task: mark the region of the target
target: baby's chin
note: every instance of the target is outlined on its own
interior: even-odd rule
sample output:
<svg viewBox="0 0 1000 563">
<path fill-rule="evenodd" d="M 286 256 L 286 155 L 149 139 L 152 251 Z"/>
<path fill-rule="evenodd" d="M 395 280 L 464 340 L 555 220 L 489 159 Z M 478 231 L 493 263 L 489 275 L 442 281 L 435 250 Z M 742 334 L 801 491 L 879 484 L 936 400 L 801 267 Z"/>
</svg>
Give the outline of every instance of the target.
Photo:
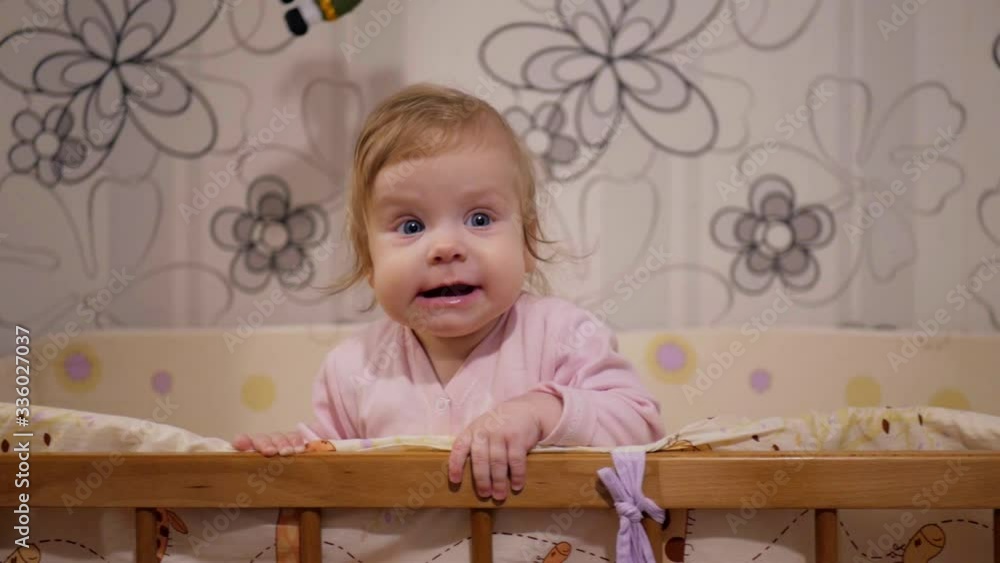
<svg viewBox="0 0 1000 563">
<path fill-rule="evenodd" d="M 410 322 L 406 323 L 408 327 L 421 334 L 441 339 L 455 339 L 473 336 L 493 326 L 499 315 L 489 315 L 484 312 L 471 318 L 466 311 L 464 314 L 458 315 L 442 314 L 429 321 L 421 322 Z"/>
<path fill-rule="evenodd" d="M 434 322 L 421 325 L 417 324 L 410 325 L 410 328 L 420 333 L 442 339 L 451 338 L 463 338 L 471 336 L 483 329 L 489 322 L 482 323 L 458 322 L 451 322 L 440 320 Z"/>
</svg>

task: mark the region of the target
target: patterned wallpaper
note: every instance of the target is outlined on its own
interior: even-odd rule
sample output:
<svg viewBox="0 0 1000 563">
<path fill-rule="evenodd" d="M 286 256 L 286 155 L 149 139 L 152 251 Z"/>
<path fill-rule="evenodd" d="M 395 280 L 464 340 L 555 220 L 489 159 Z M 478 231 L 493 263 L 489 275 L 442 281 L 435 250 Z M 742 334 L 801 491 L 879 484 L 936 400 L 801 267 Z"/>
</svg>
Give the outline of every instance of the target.
<svg viewBox="0 0 1000 563">
<path fill-rule="evenodd" d="M 333 22 L 311 19 L 306 30 L 285 12 L 319 16 L 308 0 L 289 6 L 274 0 L 8 0 L 0 34 L 0 239 L 0 331 L 11 336 L 15 323 L 51 333 L 56 346 L 86 329 L 143 326 L 198 327 L 329 323 L 371 319 L 366 288 L 330 298 L 322 290 L 345 267 L 344 198 L 353 140 L 362 117 L 380 98 L 407 83 L 431 79 L 482 96 L 503 113 L 538 159 L 543 183 L 539 200 L 550 235 L 563 241 L 563 257 L 549 273 L 557 292 L 590 308 L 618 329 L 705 326 L 792 325 L 881 329 L 992 331 L 1000 329 L 1000 172 L 991 143 L 1000 122 L 993 100 L 1000 84 L 1000 5 L 982 0 L 930 4 L 908 0 L 532 0 L 492 2 L 365 0 Z"/>
</svg>

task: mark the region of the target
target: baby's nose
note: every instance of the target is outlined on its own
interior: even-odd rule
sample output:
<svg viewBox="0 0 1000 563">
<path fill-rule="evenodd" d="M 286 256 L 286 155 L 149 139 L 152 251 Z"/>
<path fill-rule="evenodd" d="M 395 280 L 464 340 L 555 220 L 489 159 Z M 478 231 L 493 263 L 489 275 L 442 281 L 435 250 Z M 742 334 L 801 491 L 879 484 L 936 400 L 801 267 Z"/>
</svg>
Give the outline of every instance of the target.
<svg viewBox="0 0 1000 563">
<path fill-rule="evenodd" d="M 464 261 L 466 257 L 466 252 L 463 245 L 457 241 L 453 240 L 437 242 L 433 247 L 429 257 L 431 263 L 437 264 L 444 263 L 449 263 L 455 261 Z"/>
</svg>

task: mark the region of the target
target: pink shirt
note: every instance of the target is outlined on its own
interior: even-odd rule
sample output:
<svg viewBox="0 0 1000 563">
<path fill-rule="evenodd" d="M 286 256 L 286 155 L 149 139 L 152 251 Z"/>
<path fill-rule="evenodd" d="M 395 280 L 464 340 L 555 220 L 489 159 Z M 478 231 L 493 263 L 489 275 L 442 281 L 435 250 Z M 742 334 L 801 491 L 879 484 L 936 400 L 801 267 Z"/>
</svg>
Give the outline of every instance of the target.
<svg viewBox="0 0 1000 563">
<path fill-rule="evenodd" d="M 326 358 L 314 383 L 314 420 L 299 427 L 308 440 L 370 438 L 404 435 L 456 435 L 477 417 L 502 402 L 530 391 L 543 391 L 563 399 L 563 412 L 556 428 L 539 445 L 579 445 L 603 447 L 651 443 L 664 437 L 659 405 L 643 387 L 631 364 L 617 352 L 616 337 L 585 310 L 565 300 L 524 293 L 476 348 L 446 385 L 441 385 L 424 350 L 411 330 L 386 318 L 338 345 Z"/>
</svg>

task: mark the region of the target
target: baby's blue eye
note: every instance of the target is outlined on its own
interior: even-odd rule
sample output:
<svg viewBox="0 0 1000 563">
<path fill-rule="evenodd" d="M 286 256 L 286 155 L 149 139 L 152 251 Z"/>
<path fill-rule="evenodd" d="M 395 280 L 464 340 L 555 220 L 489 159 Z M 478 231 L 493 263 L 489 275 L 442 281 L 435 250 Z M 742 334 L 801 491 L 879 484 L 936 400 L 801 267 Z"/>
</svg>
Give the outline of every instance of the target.
<svg viewBox="0 0 1000 563">
<path fill-rule="evenodd" d="M 469 217 L 469 224 L 474 227 L 483 227 L 489 225 L 492 221 L 488 215 L 484 213 L 476 213 Z"/>
<path fill-rule="evenodd" d="M 409 234 L 414 234 L 423 230 L 424 226 L 420 221 L 416 220 L 408 220 L 401 224 L 398 230 L 404 234 L 411 235 Z"/>
</svg>

